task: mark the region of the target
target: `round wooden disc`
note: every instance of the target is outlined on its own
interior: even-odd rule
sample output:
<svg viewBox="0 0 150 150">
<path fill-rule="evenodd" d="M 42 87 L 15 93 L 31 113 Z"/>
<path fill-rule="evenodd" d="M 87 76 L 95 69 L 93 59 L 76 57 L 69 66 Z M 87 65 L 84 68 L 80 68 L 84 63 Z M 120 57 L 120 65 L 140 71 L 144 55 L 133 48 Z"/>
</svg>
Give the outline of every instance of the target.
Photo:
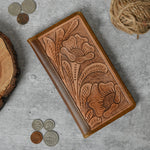
<svg viewBox="0 0 150 150">
<path fill-rule="evenodd" d="M 6 98 L 11 92 L 15 87 L 16 82 L 16 78 L 17 78 L 19 72 L 18 69 L 16 59 L 16 55 L 12 45 L 10 41 L 7 36 L 0 32 L 0 110 L 3 107 L 5 102 L 6 102 Z"/>
</svg>

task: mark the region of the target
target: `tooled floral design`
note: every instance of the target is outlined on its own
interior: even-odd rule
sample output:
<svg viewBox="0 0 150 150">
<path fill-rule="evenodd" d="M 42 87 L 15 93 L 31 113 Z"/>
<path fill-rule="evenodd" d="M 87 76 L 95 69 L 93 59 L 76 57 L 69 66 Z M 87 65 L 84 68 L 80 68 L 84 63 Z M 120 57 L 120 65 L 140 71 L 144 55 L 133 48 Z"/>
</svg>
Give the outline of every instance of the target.
<svg viewBox="0 0 150 150">
<path fill-rule="evenodd" d="M 104 83 L 103 82 L 99 83 L 83 83 L 89 75 L 93 73 L 100 72 L 104 74 L 108 73 L 108 68 L 104 63 L 94 62 L 84 67 L 79 74 L 79 70 L 81 65 L 85 62 L 94 59 L 95 55 L 95 50 L 94 46 L 90 44 L 88 38 L 84 37 L 77 33 L 75 34 L 70 34 L 78 27 L 79 23 L 78 20 L 75 19 L 66 31 L 62 28 L 58 28 L 55 32 L 55 38 L 52 39 L 48 36 L 43 37 L 43 41 L 47 55 L 51 60 L 53 64 L 58 72 L 72 97 L 91 128 L 96 128 L 96 125 L 101 123 L 104 118 L 109 118 L 112 114 L 118 107 L 121 100 L 120 95 L 120 88 L 112 82 Z"/>
<path fill-rule="evenodd" d="M 110 82 L 106 83 L 94 83 L 93 85 L 88 83 L 88 84 L 83 86 L 80 92 L 84 91 L 84 95 L 83 97 L 81 92 L 81 100 L 80 108 L 84 114 L 85 117 L 90 126 L 93 128 L 95 127 L 96 123 L 102 122 L 103 117 L 104 118 L 108 118 L 112 115 L 113 111 L 117 109 L 119 104 L 121 100 L 120 93 L 120 87 L 119 89 L 118 85 L 114 85 L 113 82 Z M 94 117 L 94 122 L 93 120 Z"/>
<path fill-rule="evenodd" d="M 72 72 L 73 84 L 72 82 L 74 89 L 73 87 L 71 92 L 73 96 L 76 101 L 77 105 L 79 105 L 78 90 L 78 81 L 79 75 L 78 75 L 81 64 L 84 63 L 84 62 L 94 58 L 94 47 L 88 43 L 88 39 L 85 37 L 80 36 L 79 34 L 76 34 L 71 36 L 65 41 L 63 41 L 61 50 L 61 54 L 67 57 L 68 59 L 69 64 L 68 64 L 68 68 L 71 68 L 71 71 L 69 72 Z M 70 65 L 72 66 L 69 67 L 69 65 Z"/>
<path fill-rule="evenodd" d="M 53 39 L 50 38 L 49 35 L 43 37 L 43 46 L 45 47 L 46 53 L 51 60 L 53 64 L 56 68 L 61 76 L 62 77 L 63 77 L 61 65 L 61 61 L 62 61 L 61 59 L 60 50 L 62 46 L 62 42 L 66 40 L 74 30 L 78 27 L 79 22 L 76 18 L 75 20 L 73 20 L 71 24 L 67 30 L 66 31 L 62 28 L 58 28 L 55 32 L 55 38 Z"/>
</svg>

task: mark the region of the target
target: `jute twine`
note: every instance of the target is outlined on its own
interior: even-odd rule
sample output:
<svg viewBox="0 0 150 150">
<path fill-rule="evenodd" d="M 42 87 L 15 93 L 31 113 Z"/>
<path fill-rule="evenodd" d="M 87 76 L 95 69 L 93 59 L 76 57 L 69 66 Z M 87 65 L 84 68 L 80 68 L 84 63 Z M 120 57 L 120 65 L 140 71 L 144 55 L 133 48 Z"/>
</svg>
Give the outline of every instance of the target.
<svg viewBox="0 0 150 150">
<path fill-rule="evenodd" d="M 112 0 L 111 2 L 110 13 L 111 21 L 115 26 L 117 28 L 126 32 L 130 34 L 137 34 L 137 35 L 146 33 L 150 28 L 150 0 Z"/>
</svg>

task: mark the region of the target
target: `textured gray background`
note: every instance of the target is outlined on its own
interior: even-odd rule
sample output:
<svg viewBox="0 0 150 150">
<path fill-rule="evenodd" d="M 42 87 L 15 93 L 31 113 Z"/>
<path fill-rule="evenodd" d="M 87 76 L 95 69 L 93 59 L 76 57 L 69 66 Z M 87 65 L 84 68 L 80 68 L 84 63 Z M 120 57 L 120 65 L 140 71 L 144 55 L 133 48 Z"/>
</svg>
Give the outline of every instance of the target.
<svg viewBox="0 0 150 150">
<path fill-rule="evenodd" d="M 30 136 L 33 131 L 31 124 L 33 120 L 39 118 L 43 120 L 50 118 L 54 119 L 56 123 L 55 130 L 59 133 L 60 137 L 59 144 L 51 148 L 55 150 L 118 150 L 150 150 L 150 101 L 149 97 L 150 93 L 150 32 L 141 36 L 139 40 L 136 40 L 136 35 L 129 35 L 114 28 L 110 21 L 109 14 L 110 0 L 37 0 L 37 11 L 30 15 L 30 22 L 24 26 L 17 24 L 16 18 L 9 15 L 7 11 L 8 5 L 15 1 L 11 0 L 0 0 L 0 30 L 8 36 L 9 36 L 13 43 L 18 55 L 18 59 L 21 73 L 18 85 L 10 97 L 8 102 L 0 113 L 0 150 L 46 150 L 51 149 L 42 142 L 41 144 L 37 145 L 32 144 L 30 140 Z M 81 134 L 71 115 L 42 66 L 27 42 L 28 37 L 29 38 L 67 16 L 76 11 L 82 11 L 93 30 L 119 73 L 122 79 L 133 96 L 138 106 L 132 111 L 88 138 L 84 140 Z M 21 0 L 17 0 L 18 2 L 22 2 Z M 45 134 L 45 130 L 41 131 Z"/>
</svg>

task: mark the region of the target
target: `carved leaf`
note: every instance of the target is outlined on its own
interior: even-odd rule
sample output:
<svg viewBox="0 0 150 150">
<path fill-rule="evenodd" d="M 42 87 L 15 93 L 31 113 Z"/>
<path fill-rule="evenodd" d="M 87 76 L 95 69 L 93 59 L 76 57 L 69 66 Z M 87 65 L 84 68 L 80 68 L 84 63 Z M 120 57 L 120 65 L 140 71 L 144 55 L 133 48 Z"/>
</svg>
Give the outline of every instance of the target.
<svg viewBox="0 0 150 150">
<path fill-rule="evenodd" d="M 60 50 L 62 43 L 64 35 L 64 30 L 61 28 L 57 30 L 56 31 L 55 35 L 56 33 L 56 42 L 55 40 L 56 44 L 56 48 L 55 52 L 57 64 L 60 66 L 60 62 L 59 57 Z"/>
<path fill-rule="evenodd" d="M 78 81 L 78 86 L 80 87 L 83 81 L 89 74 L 97 72 L 107 73 L 107 68 L 105 64 L 99 63 L 94 63 L 90 65 L 85 68 L 81 74 Z"/>
<path fill-rule="evenodd" d="M 76 94 L 75 90 L 73 77 L 71 68 L 70 64 L 66 61 L 64 61 L 66 60 L 62 61 L 62 65 L 65 81 L 65 83 L 68 88 L 68 90 L 69 90 L 71 95 L 72 95 L 74 98 Z"/>
<path fill-rule="evenodd" d="M 92 109 L 90 109 L 90 111 L 89 109 L 85 115 L 85 117 L 88 123 L 90 120 L 93 116 L 93 114 L 94 114 Z"/>
<path fill-rule="evenodd" d="M 79 23 L 77 19 L 73 21 L 69 27 L 65 34 L 64 39 L 67 39 L 70 35 L 77 27 Z"/>
<path fill-rule="evenodd" d="M 60 29 L 56 30 L 56 41 L 57 47 L 60 43 L 61 42 L 62 42 L 64 35 L 64 31 L 61 27 Z"/>
<path fill-rule="evenodd" d="M 55 44 L 53 40 L 49 38 L 45 37 L 44 36 L 43 40 L 45 44 L 45 47 L 47 55 L 55 62 L 56 62 L 55 48 Z"/>
<path fill-rule="evenodd" d="M 80 64 L 75 63 L 77 62 L 72 62 L 71 65 L 73 77 L 75 88 L 76 92 L 77 92 L 77 88 L 78 74 L 80 66 Z"/>
<path fill-rule="evenodd" d="M 87 83 L 82 86 L 80 94 L 79 93 L 80 97 L 79 95 L 80 101 L 80 108 L 81 110 L 84 114 L 85 116 L 86 108 L 86 104 L 87 98 L 90 94 L 92 85 L 93 84 Z"/>
</svg>

